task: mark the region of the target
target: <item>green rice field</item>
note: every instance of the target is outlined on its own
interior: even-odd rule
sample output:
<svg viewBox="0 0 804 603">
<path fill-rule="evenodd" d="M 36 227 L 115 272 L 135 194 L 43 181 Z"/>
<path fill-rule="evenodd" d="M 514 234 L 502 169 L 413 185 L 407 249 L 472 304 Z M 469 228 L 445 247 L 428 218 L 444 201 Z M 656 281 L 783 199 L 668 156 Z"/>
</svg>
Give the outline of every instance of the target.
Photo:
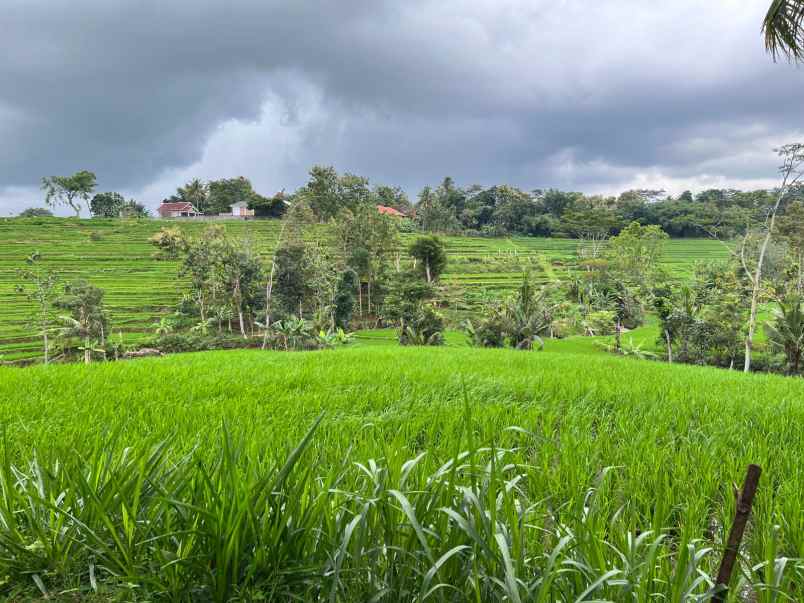
<svg viewBox="0 0 804 603">
<path fill-rule="evenodd" d="M 106 291 L 106 302 L 115 336 L 121 334 L 126 342 L 137 342 L 153 332 L 153 323 L 161 316 L 173 310 L 184 284 L 177 278 L 177 262 L 155 260 L 147 238 L 168 223 L 157 220 L 137 221 L 115 220 L 35 219 L 0 219 L 0 353 L 7 361 L 39 355 L 39 346 L 26 322 L 32 306 L 14 290 L 18 282 L 16 271 L 24 265 L 24 259 L 34 251 L 42 253 L 44 264 L 58 271 L 64 280 L 84 277 Z M 564 239 L 516 238 L 506 239 L 447 237 L 449 264 L 442 280 L 455 288 L 454 299 L 471 307 L 484 293 L 499 294 L 516 287 L 525 269 L 542 282 L 561 280 L 570 273 L 577 242 Z M 668 243 L 665 260 L 668 270 L 679 278 L 689 276 L 696 261 L 707 261 L 726 258 L 727 252 L 720 243 L 708 240 L 673 240 Z M 245 222 L 223 222 L 226 228 L 238 236 L 249 238 L 268 262 L 280 230 L 278 221 L 264 220 Z M 209 222 L 182 222 L 181 227 L 192 233 L 199 233 Z M 318 228 L 312 236 L 326 238 L 326 228 Z M 403 243 L 410 241 L 414 235 L 404 235 Z"/>
<path fill-rule="evenodd" d="M 10 600 L 175 601 L 707 601 L 735 504 L 731 483 L 740 483 L 748 463 L 761 464 L 763 475 L 728 600 L 768 602 L 804 600 L 804 463 L 804 380 L 585 354 L 570 340 L 541 352 L 460 348 L 402 348 L 384 343 L 379 332 L 373 343 L 319 352 L 220 351 L 105 364 L 0 368 L 0 420 L 4 432 L 0 468 L 0 593 Z"/>
</svg>

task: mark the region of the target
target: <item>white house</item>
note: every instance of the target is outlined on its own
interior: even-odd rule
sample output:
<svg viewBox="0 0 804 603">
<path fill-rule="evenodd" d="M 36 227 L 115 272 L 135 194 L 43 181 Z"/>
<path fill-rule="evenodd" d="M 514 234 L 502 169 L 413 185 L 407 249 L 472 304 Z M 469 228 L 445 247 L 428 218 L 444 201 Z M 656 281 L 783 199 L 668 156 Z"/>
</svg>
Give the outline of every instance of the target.
<svg viewBox="0 0 804 603">
<path fill-rule="evenodd" d="M 240 201 L 235 203 L 230 206 L 231 212 L 232 217 L 240 217 L 242 218 L 253 217 L 255 214 L 254 210 L 248 209 L 248 203 L 244 201 Z"/>
</svg>

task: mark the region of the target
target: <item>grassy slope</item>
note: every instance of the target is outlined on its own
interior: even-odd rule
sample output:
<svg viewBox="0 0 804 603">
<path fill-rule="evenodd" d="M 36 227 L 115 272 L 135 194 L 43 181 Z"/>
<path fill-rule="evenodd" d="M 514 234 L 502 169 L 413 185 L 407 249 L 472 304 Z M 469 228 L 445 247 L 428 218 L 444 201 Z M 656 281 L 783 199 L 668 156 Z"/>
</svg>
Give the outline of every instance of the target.
<svg viewBox="0 0 804 603">
<path fill-rule="evenodd" d="M 106 290 L 114 334 L 122 333 L 126 341 L 135 341 L 152 331 L 152 323 L 174 306 L 182 291 L 182 283 L 177 280 L 176 262 L 159 262 L 152 258 L 153 248 L 146 242 L 149 236 L 165 225 L 165 221 L 76 220 L 72 219 L 32 220 L 0 219 L 0 352 L 7 360 L 39 354 L 39 343 L 30 336 L 31 329 L 25 325 L 30 307 L 15 291 L 17 269 L 23 266 L 25 257 L 37 250 L 43 254 L 44 262 L 68 279 L 83 277 Z M 525 268 L 544 281 L 565 277 L 576 245 L 573 240 L 528 238 L 495 239 L 447 237 L 450 265 L 443 281 L 463 289 L 455 300 L 472 303 L 484 290 L 496 292 L 509 290 L 517 284 Z M 668 244 L 665 262 L 671 273 L 681 278 L 689 274 L 695 261 L 725 257 L 725 250 L 718 243 L 706 240 L 674 240 Z M 224 222 L 225 227 L 238 236 L 249 237 L 266 259 L 274 247 L 279 228 L 277 221 L 230 222 Z M 207 226 L 206 222 L 182 223 L 182 227 L 195 234 Z M 326 236 L 320 228 L 314 236 Z"/>
<path fill-rule="evenodd" d="M 748 551 L 756 561 L 774 541 L 780 556 L 804 557 L 804 474 L 800 460 L 804 444 L 804 380 L 765 376 L 571 353 L 530 353 L 462 348 L 414 349 L 380 345 L 311 353 L 285 353 L 250 351 L 213 352 L 101 365 L 0 369 L 0 419 L 6 431 L 5 454 L 20 463 L 35 453 L 43 465 L 87 455 L 96 445 L 113 453 L 170 438 L 172 457 L 199 444 L 201 458 L 219 452 L 222 424 L 237 438 L 245 438 L 256 455 L 288 451 L 323 409 L 327 415 L 305 459 L 314 472 L 325 472 L 346 458 L 358 461 L 399 462 L 427 449 L 421 470 L 430 471 L 464 445 L 461 434 L 468 419 L 479 445 L 518 446 L 514 459 L 530 467 L 522 487 L 531 501 L 549 501 L 550 508 L 579 503 L 605 467 L 615 467 L 607 483 L 603 512 L 609 538 L 624 539 L 627 532 L 652 528 L 711 542 L 707 529 L 723 524 L 734 510 L 730 483 L 739 481 L 748 462 L 759 463 L 764 469 Z M 504 431 L 516 425 L 531 433 Z"/>
</svg>

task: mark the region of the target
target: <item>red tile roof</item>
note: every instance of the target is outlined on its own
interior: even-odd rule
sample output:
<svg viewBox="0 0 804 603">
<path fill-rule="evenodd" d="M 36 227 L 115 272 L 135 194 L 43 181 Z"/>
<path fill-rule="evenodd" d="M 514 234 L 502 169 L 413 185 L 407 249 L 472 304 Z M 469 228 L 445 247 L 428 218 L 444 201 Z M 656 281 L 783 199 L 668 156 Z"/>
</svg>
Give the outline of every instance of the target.
<svg viewBox="0 0 804 603">
<path fill-rule="evenodd" d="M 163 215 L 166 213 L 177 211 L 180 212 L 190 212 L 197 213 L 197 212 L 190 202 L 163 202 L 158 209 L 159 213 Z"/>
<path fill-rule="evenodd" d="M 395 208 L 381 205 L 377 205 L 377 209 L 380 214 L 387 215 L 395 217 L 405 217 L 405 214 L 396 209 Z"/>
</svg>

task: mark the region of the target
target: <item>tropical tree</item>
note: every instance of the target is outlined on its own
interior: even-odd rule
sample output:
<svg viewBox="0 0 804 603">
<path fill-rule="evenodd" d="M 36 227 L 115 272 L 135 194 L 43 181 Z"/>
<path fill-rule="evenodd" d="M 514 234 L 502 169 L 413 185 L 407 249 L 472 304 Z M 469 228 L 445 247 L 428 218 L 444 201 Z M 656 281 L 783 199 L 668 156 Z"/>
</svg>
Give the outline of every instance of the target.
<svg viewBox="0 0 804 603">
<path fill-rule="evenodd" d="M 798 374 L 800 370 L 802 355 L 804 355 L 804 310 L 802 306 L 804 299 L 800 293 L 793 293 L 778 301 L 778 308 L 774 311 L 773 322 L 765 322 L 765 329 L 769 343 L 773 349 L 781 351 L 786 355 L 788 374 Z"/>
<path fill-rule="evenodd" d="M 426 236 L 418 238 L 410 247 L 409 250 L 410 255 L 416 260 L 416 265 L 418 269 L 425 277 L 428 283 L 431 283 L 439 277 L 446 267 L 448 259 L 445 246 L 441 239 L 436 236 Z"/>
<path fill-rule="evenodd" d="M 17 291 L 26 296 L 28 300 L 36 305 L 36 311 L 30 322 L 36 326 L 38 333 L 43 339 L 44 364 L 49 364 L 49 335 L 52 329 L 53 312 L 55 293 L 58 282 L 58 276 L 53 272 L 43 267 L 41 263 L 42 256 L 38 252 L 34 252 L 26 260 L 27 268 L 18 271 L 18 278 L 28 283 L 28 287 L 21 285 L 17 285 Z"/>
<path fill-rule="evenodd" d="M 41 186 L 45 194 L 45 201 L 50 206 L 66 205 L 75 211 L 76 217 L 80 217 L 82 205 L 88 201 L 96 185 L 96 177 L 94 173 L 84 170 L 69 176 L 59 176 L 43 177 Z"/>
<path fill-rule="evenodd" d="M 54 301 L 54 305 L 56 309 L 64 310 L 68 313 L 59 317 L 63 325 L 59 336 L 64 340 L 78 338 L 83 344 L 78 348 L 83 351 L 84 362 L 89 365 L 93 350 L 102 352 L 109 332 L 109 321 L 105 311 L 103 303 L 104 291 L 83 280 L 79 280 L 65 286 L 63 295 Z"/>
<path fill-rule="evenodd" d="M 793 62 L 804 61 L 804 0 L 773 0 L 763 22 L 762 29 L 764 35 L 766 48 L 775 60 L 781 56 Z"/>
<path fill-rule="evenodd" d="M 119 217 L 126 203 L 123 196 L 116 192 L 103 192 L 93 196 L 90 202 L 89 206 L 92 216 L 96 217 L 115 218 Z"/>
</svg>

